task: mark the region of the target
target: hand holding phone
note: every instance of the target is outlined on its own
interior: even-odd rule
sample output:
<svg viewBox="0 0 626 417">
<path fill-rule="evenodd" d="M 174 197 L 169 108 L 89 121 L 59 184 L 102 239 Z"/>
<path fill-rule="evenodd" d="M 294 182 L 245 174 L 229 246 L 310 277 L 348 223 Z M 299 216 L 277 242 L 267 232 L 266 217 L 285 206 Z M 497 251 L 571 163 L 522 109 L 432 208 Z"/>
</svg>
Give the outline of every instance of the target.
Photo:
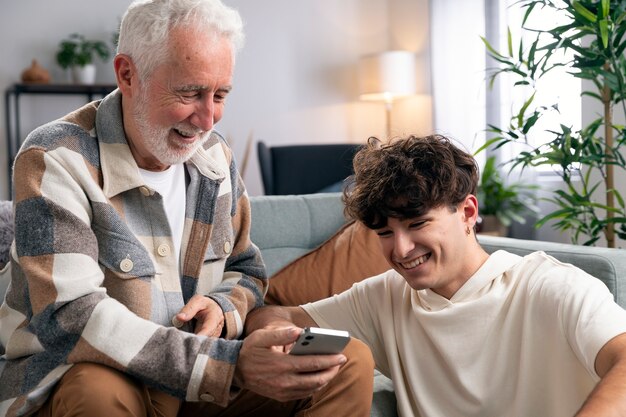
<svg viewBox="0 0 626 417">
<path fill-rule="evenodd" d="M 341 352 L 350 340 L 350 334 L 346 331 L 340 330 L 326 329 L 314 327 L 306 327 L 303 331 L 291 350 L 289 354 L 298 355 L 325 354 L 336 354 Z"/>
</svg>

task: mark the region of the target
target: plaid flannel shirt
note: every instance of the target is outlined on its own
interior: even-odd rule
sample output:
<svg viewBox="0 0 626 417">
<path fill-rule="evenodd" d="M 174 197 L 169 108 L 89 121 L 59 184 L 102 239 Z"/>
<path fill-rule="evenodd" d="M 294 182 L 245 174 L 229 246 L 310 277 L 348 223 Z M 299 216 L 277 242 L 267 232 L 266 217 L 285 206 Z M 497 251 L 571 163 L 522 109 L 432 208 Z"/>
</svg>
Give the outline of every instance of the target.
<svg viewBox="0 0 626 417">
<path fill-rule="evenodd" d="M 14 165 L 16 239 L 11 251 L 11 261 L 4 273 L 10 274 L 10 286 L 0 310 L 0 341 L 7 351 L 0 359 L 0 415 L 16 416 L 30 414 L 44 403 L 55 384 L 74 363 L 97 362 L 132 375 L 148 385 L 188 401 L 207 400 L 224 406 L 237 391 L 230 388 L 241 341 L 236 339 L 241 335 L 246 314 L 262 304 L 268 283 L 260 254 L 250 239 L 250 207 L 243 183 L 236 169 L 231 150 L 216 132 L 186 163 L 189 178 L 180 267 L 171 251 L 174 246 L 161 195 L 145 185 L 128 145 L 122 123 L 120 91 L 115 91 L 100 101 L 89 104 L 63 118 L 36 129 L 25 140 Z M 178 330 L 170 324 L 172 318 L 195 293 L 212 297 L 222 308 L 225 318 L 225 338 L 196 336 L 189 324 Z"/>
</svg>

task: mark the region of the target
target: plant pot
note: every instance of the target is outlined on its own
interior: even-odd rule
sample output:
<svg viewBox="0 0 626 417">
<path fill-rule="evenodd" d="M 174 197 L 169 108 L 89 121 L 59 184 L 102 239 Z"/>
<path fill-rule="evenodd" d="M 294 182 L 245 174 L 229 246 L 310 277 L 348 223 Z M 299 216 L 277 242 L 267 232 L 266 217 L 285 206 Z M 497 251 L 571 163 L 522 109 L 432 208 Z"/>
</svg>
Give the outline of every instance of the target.
<svg viewBox="0 0 626 417">
<path fill-rule="evenodd" d="M 495 236 L 507 236 L 508 232 L 508 228 L 500 222 L 500 220 L 494 215 L 486 215 L 482 217 L 482 221 L 480 225 L 480 234 Z"/>
<path fill-rule="evenodd" d="M 96 76 L 96 66 L 93 64 L 88 64 L 82 67 L 78 66 L 71 67 L 72 80 L 74 83 L 81 84 L 94 84 Z"/>
</svg>

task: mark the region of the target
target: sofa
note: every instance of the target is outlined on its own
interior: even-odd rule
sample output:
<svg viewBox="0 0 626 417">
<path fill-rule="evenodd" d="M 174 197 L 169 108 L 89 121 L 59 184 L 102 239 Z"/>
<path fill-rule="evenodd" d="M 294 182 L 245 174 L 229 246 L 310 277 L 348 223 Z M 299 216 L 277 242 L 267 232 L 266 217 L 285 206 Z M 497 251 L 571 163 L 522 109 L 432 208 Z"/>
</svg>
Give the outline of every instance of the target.
<svg viewBox="0 0 626 417">
<path fill-rule="evenodd" d="M 388 268 L 380 252 L 376 235 L 358 223 L 345 220 L 340 193 L 321 193 L 323 194 L 251 197 L 252 222 L 251 237 L 261 251 L 270 279 L 270 289 L 265 300 L 270 304 L 297 305 L 325 297 L 344 290 L 357 281 L 384 271 Z M 626 308 L 626 257 L 621 249 L 610 249 L 479 235 L 478 240 L 489 253 L 502 248 L 521 256 L 540 249 L 564 262 L 574 264 L 603 281 L 621 306 Z M 383 417 L 397 416 L 392 382 L 384 376 L 376 372 L 374 376 L 374 390 L 371 415 Z M 7 220 L 1 211 L 11 208 L 0 203 L 0 223 Z M 3 298 L 7 283 L 0 281 L 0 297 Z M 6 227 L 0 227 L 0 240 L 5 239 L 11 233 L 2 233 Z M 0 241 L 0 251 L 7 249 L 6 242 Z"/>
</svg>

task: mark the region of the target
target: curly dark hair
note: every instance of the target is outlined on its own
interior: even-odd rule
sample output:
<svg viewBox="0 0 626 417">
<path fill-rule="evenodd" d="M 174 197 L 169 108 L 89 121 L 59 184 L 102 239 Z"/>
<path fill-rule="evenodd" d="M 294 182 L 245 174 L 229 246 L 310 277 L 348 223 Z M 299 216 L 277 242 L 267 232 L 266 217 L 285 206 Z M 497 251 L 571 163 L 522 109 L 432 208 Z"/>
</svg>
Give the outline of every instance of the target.
<svg viewBox="0 0 626 417">
<path fill-rule="evenodd" d="M 475 194 L 478 181 L 478 167 L 473 157 L 453 144 L 447 137 L 440 135 L 432 135 L 424 137 L 411 136 L 393 140 L 383 145 L 376 137 L 370 137 L 367 144 L 354 156 L 354 173 L 343 195 L 346 215 L 362 222 L 371 229 L 377 229 L 385 226 L 389 217 L 404 219 L 419 217 L 431 209 L 446 206 L 455 211 L 457 206 L 470 194 Z"/>
</svg>

